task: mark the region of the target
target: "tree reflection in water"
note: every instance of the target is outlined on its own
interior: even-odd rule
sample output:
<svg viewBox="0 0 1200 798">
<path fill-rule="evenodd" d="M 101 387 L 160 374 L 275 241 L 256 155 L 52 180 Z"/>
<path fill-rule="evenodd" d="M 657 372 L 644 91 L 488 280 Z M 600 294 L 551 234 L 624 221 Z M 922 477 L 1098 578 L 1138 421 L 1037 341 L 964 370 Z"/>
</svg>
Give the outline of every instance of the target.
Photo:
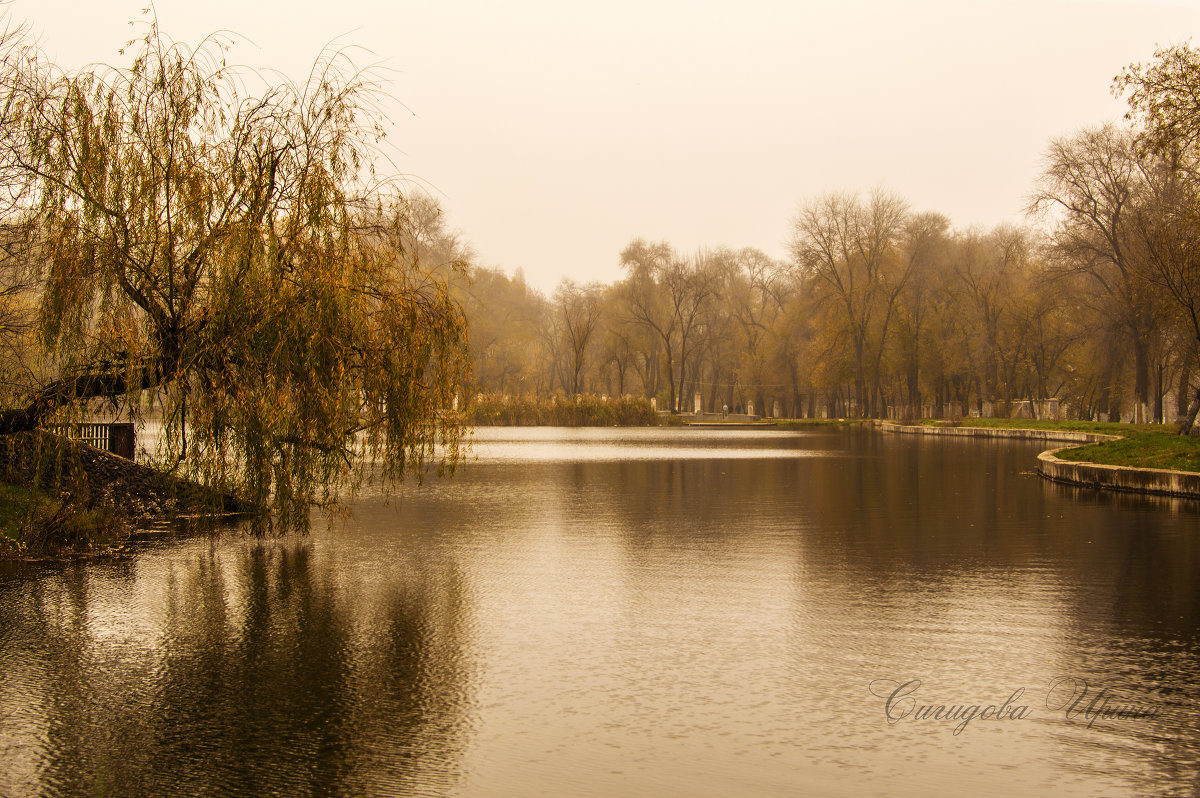
<svg viewBox="0 0 1200 798">
<path fill-rule="evenodd" d="M 305 543 L 248 543 L 241 547 L 202 548 L 182 566 L 166 564 L 152 581 L 136 571 L 159 564 L 65 565 L 24 581 L 0 579 L 0 614 L 4 683 L 0 690 L 0 750 L 7 764 L 0 776 L 0 795 L 366 794 L 407 792 L 418 784 L 427 791 L 454 784 L 464 740 L 465 685 L 460 667 L 455 586 L 440 586 L 412 571 L 365 586 L 349 584 Z"/>
</svg>

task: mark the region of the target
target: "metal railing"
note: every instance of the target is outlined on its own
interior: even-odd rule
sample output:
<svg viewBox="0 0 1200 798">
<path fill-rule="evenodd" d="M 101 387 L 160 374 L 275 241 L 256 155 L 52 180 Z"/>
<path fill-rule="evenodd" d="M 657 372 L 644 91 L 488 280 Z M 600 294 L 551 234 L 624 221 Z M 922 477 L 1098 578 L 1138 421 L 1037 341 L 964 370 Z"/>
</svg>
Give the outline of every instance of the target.
<svg viewBox="0 0 1200 798">
<path fill-rule="evenodd" d="M 136 436 L 134 424 L 127 422 L 106 423 L 100 422 L 48 425 L 46 430 L 71 439 L 78 440 L 86 444 L 131 460 L 134 459 Z"/>
</svg>

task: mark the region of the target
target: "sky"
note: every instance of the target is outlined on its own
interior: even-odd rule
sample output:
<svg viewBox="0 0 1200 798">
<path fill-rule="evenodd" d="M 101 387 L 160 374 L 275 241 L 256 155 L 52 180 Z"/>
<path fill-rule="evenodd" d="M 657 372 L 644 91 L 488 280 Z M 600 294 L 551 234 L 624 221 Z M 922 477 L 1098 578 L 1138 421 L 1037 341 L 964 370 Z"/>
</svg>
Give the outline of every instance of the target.
<svg viewBox="0 0 1200 798">
<path fill-rule="evenodd" d="M 584 4 L 560 0 L 347 0 L 313 3 L 302 0 L 157 0 L 153 7 L 164 33 L 188 44 L 221 29 L 235 34 L 234 60 L 301 78 L 328 44 L 361 47 L 359 62 L 380 64 L 388 75 L 391 159 L 397 171 L 439 199 L 450 225 L 472 246 L 481 265 L 522 272 L 531 286 L 550 292 L 561 279 L 609 282 L 620 278 L 619 253 L 632 239 L 666 240 L 683 253 L 714 246 L 753 247 L 784 259 L 791 223 L 801 205 L 829 191 L 869 191 L 879 186 L 906 199 L 915 210 L 944 212 L 958 229 L 1021 221 L 1049 139 L 1122 118 L 1126 105 L 1110 93 L 1110 81 L 1126 64 L 1151 59 L 1156 46 L 1183 43 L 1200 33 L 1200 2 L 938 1 L 600 0 Z M 9 16 L 29 22 L 49 57 L 67 69 L 94 63 L 127 64 L 117 50 L 136 32 L 148 0 L 10 0 Z"/>
</svg>

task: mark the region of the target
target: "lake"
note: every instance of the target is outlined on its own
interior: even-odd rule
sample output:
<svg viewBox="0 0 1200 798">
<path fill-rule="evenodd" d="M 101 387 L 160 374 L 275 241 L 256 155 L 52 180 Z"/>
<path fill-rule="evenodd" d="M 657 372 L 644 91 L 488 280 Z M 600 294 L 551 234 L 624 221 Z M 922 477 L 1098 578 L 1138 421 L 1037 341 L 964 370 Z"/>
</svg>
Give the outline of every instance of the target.
<svg viewBox="0 0 1200 798">
<path fill-rule="evenodd" d="M 132 795 L 708 796 L 881 795 L 1192 795 L 1200 779 L 1200 514 L 1194 504 L 1072 490 L 1034 476 L 1036 442 L 888 436 L 861 429 L 786 432 L 770 430 L 480 428 L 472 457 L 452 478 L 405 485 L 390 501 L 368 491 L 353 500 L 350 517 L 316 521 L 309 536 L 256 541 L 239 533 L 155 541 L 122 560 L 79 564 L 0 564 L 0 795 Z"/>
</svg>

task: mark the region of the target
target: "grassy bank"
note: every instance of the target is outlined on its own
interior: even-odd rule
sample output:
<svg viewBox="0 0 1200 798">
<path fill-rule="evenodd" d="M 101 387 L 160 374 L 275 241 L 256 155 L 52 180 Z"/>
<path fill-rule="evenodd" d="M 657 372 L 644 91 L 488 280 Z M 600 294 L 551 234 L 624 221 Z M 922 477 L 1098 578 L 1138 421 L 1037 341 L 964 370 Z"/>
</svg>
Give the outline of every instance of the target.
<svg viewBox="0 0 1200 798">
<path fill-rule="evenodd" d="M 1123 436 L 1122 440 L 1091 444 L 1059 452 L 1056 456 L 1064 460 L 1134 467 L 1200 472 L 1200 438 L 1177 435 L 1175 425 L 1145 425 L 1083 421 L 1054 421 L 1023 419 L 971 419 L 962 419 L 959 426 L 1022 429 L 1043 429 L 1098 433 Z M 937 425 L 937 421 L 925 420 L 921 424 Z"/>
<path fill-rule="evenodd" d="M 0 557 L 38 559 L 95 554 L 109 551 L 128 537 L 130 526 L 111 513 L 97 508 L 85 508 L 74 505 L 68 498 L 53 498 L 41 492 L 17 485 L 0 482 Z"/>
<path fill-rule="evenodd" d="M 23 547 L 22 543 L 24 536 L 23 531 L 30 509 L 34 506 L 35 498 L 31 491 L 14 485 L 0 483 L 0 555 L 19 553 Z"/>
</svg>

